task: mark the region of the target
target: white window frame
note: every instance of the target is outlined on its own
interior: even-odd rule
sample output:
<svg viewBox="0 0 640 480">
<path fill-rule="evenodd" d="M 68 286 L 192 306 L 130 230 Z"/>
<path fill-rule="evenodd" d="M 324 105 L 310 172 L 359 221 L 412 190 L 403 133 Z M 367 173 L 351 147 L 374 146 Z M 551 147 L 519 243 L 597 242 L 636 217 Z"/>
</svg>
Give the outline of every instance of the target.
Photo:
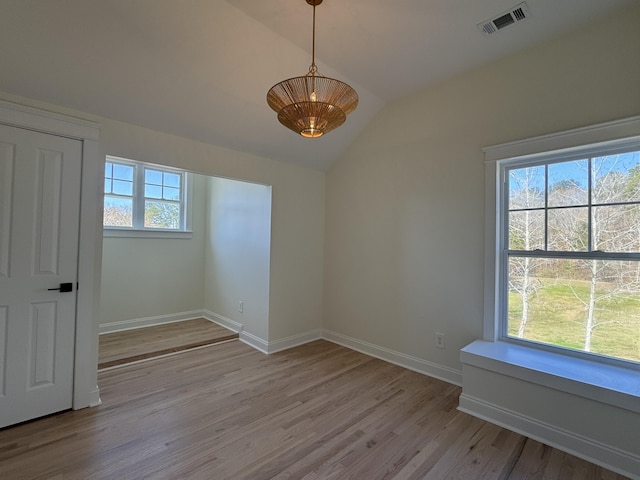
<svg viewBox="0 0 640 480">
<path fill-rule="evenodd" d="M 630 364 L 601 362 L 599 355 L 574 355 L 558 348 L 540 348 L 540 344 L 528 345 L 524 342 L 507 342 L 502 334 L 501 318 L 505 318 L 504 303 L 500 295 L 501 239 L 503 234 L 500 219 L 502 209 L 499 186 L 501 167 L 503 163 L 543 160 L 553 154 L 555 159 L 560 155 L 567 156 L 626 149 L 633 149 L 640 146 L 640 116 L 629 118 L 554 134 L 484 148 L 485 160 L 485 257 L 483 341 L 466 346 L 463 352 L 474 353 L 478 365 L 526 380 L 545 385 L 553 384 L 555 388 L 640 412 L 640 391 L 637 366 Z"/>
<path fill-rule="evenodd" d="M 192 205 L 193 199 L 192 184 L 192 177 L 189 172 L 175 168 L 108 155 L 104 161 L 133 167 L 133 227 L 103 226 L 104 237 L 128 237 L 189 239 L 193 237 L 192 226 Z M 181 188 L 180 211 L 181 221 L 180 228 L 176 229 L 149 228 L 144 226 L 145 183 L 144 168 L 148 168 L 159 171 L 178 174 L 182 177 Z M 109 194 L 104 193 L 103 197 Z"/>
<path fill-rule="evenodd" d="M 516 168 L 550 165 L 557 163 L 624 153 L 640 150 L 640 141 L 623 140 L 588 145 L 567 151 L 556 151 L 518 158 L 501 160 L 497 162 L 498 176 L 498 202 L 499 208 L 497 226 L 499 233 L 497 240 L 499 253 L 498 268 L 496 275 L 497 296 L 499 305 L 497 310 L 499 331 L 498 336 L 499 340 L 557 352 L 606 363 L 626 366 L 627 363 L 638 363 L 584 351 L 566 348 L 555 345 L 516 338 L 508 335 L 508 304 L 507 300 L 508 292 L 507 284 L 508 280 L 509 251 L 508 244 L 508 193 L 506 187 L 509 169 Z M 594 251 L 584 251 L 561 252 L 555 251 L 532 252 L 532 258 L 558 258 L 591 260 L 606 259 L 622 261 L 639 259 L 640 254 L 628 252 L 620 253 Z M 588 205 L 581 205 L 589 209 L 591 205 L 590 200 Z M 555 208 L 545 206 L 545 210 Z M 593 239 L 589 238 L 589 246 Z"/>
</svg>

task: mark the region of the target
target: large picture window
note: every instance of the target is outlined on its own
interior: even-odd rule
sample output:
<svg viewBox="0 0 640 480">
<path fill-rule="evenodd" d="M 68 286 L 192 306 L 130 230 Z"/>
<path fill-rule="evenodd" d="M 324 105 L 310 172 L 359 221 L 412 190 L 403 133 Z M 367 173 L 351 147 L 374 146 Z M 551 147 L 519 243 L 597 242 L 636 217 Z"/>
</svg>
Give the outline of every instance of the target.
<svg viewBox="0 0 640 480">
<path fill-rule="evenodd" d="M 112 229 L 164 231 L 186 231 L 187 176 L 186 172 L 108 156 L 105 163 L 104 206 L 103 224 L 105 228 Z"/>
<path fill-rule="evenodd" d="M 594 148 L 592 153 L 587 147 L 578 153 L 574 151 L 500 162 L 498 187 L 500 200 L 498 289 L 501 317 L 499 324 L 501 338 L 510 341 L 529 343 L 623 361 L 640 362 L 640 147 L 610 145 L 608 149 Z"/>
</svg>

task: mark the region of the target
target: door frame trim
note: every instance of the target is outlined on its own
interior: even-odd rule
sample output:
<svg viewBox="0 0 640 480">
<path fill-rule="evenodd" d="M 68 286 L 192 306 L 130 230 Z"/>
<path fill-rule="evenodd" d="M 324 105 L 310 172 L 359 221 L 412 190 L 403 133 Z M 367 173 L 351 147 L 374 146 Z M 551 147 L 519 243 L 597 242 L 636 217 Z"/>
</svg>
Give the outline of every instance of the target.
<svg viewBox="0 0 640 480">
<path fill-rule="evenodd" d="M 73 409 L 77 409 L 100 404 L 99 388 L 97 384 L 98 344 L 98 315 L 102 254 L 102 194 L 103 163 L 99 150 L 100 124 L 82 119 L 5 101 L 0 100 L 0 124 L 78 140 L 82 143 L 82 163 L 78 263 L 78 283 L 75 327 L 76 325 L 73 400 Z"/>
</svg>

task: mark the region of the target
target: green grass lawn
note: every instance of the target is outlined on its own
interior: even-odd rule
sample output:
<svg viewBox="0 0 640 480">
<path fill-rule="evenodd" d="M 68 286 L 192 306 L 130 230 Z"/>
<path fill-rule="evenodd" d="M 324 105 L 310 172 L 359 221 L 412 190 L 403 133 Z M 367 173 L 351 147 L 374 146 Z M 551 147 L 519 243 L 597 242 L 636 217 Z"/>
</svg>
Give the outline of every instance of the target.
<svg viewBox="0 0 640 480">
<path fill-rule="evenodd" d="M 524 338 L 529 340 L 552 344 L 579 350 L 584 350 L 587 309 L 583 302 L 587 302 L 589 297 L 589 282 L 573 280 L 538 279 L 541 287 L 529 297 L 529 320 L 526 327 Z M 615 294 L 612 298 L 600 300 L 596 305 L 595 319 L 598 325 L 592 333 L 591 352 L 640 362 L 640 294 L 627 292 Z M 509 292 L 509 335 L 517 337 L 522 314 L 522 299 L 518 293 Z M 606 286 L 596 292 L 597 297 L 607 293 Z"/>
</svg>

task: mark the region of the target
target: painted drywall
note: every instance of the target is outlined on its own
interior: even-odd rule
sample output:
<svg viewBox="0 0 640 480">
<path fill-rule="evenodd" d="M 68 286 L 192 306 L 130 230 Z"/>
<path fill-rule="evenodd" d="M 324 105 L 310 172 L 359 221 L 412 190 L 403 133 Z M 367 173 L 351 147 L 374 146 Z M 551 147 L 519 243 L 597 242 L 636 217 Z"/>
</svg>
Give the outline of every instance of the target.
<svg viewBox="0 0 640 480">
<path fill-rule="evenodd" d="M 271 257 L 269 280 L 269 315 L 268 338 L 261 339 L 270 342 L 298 335 L 321 328 L 323 311 L 322 306 L 324 238 L 324 173 L 287 163 L 242 153 L 102 118 L 101 144 L 113 155 L 182 168 L 202 174 L 224 178 L 235 179 L 272 186 Z"/>
<path fill-rule="evenodd" d="M 465 380 L 460 403 L 462 410 L 492 422 L 512 429 L 544 443 L 564 450 L 632 478 L 637 478 L 640 473 L 640 443 L 637 438 L 640 427 L 640 415 L 636 412 L 588 398 L 561 391 L 549 386 L 525 381 L 519 378 L 465 364 L 463 368 Z"/>
<path fill-rule="evenodd" d="M 387 106 L 326 175 L 325 307 L 324 328 L 330 332 L 437 365 L 460 371 L 460 348 L 483 335 L 483 304 L 494 300 L 483 298 L 484 250 L 484 159 L 482 147 L 576 128 L 640 114 L 640 5 L 557 39 L 453 79 Z M 638 458 L 618 451 L 623 448 L 637 456 L 637 430 L 602 428 L 594 419 L 606 419 L 616 425 L 638 425 L 637 413 L 529 383 L 525 391 L 516 379 L 466 369 L 462 392 L 493 403 L 490 410 L 504 413 L 505 426 L 519 430 L 514 420 L 527 419 L 520 431 L 554 444 L 570 450 L 572 444 L 589 446 L 579 453 L 601 463 L 608 457 L 629 460 L 612 466 L 624 472 L 638 465 Z M 557 421 L 566 443 L 554 442 L 550 435 L 561 431 L 550 425 Z M 435 332 L 446 334 L 445 349 L 435 347 Z M 567 411 L 580 404 L 580 415 Z M 514 399 L 508 392 L 526 392 Z"/>
<path fill-rule="evenodd" d="M 200 315 L 202 311 L 213 320 L 230 321 L 243 325 L 243 331 L 266 341 L 269 337 L 269 280 L 270 258 L 271 186 L 214 177 L 192 174 L 192 238 L 175 239 L 167 238 L 105 238 L 103 249 L 101 304 L 100 314 L 101 330 L 110 331 Z M 243 312 L 239 311 L 239 301 L 243 302 Z"/>
<path fill-rule="evenodd" d="M 262 339 L 270 342 L 299 335 L 320 329 L 322 324 L 324 236 L 324 188 L 325 176 L 323 172 L 272 159 L 257 156 L 215 146 L 76 111 L 65 107 L 0 92 L 0 99 L 90 120 L 101 123 L 101 134 L 98 147 L 102 155 L 111 155 L 180 168 L 206 175 L 236 179 L 272 186 L 271 258 L 270 271 L 268 338 Z"/>
<path fill-rule="evenodd" d="M 103 241 L 103 253 L 100 316 L 100 325 L 200 310 L 203 304 L 203 285 L 205 264 L 203 260 L 206 230 L 206 184 L 207 178 L 200 175 L 193 175 L 191 184 L 192 190 L 192 238 L 179 239 L 159 238 L 138 238 L 106 237 Z"/>
<path fill-rule="evenodd" d="M 269 269 L 271 202 L 271 187 L 263 185 L 213 177 L 207 179 L 207 227 L 205 249 L 204 309 L 242 324 L 244 331 L 263 339 L 268 339 L 269 293 Z M 243 304 L 241 313 L 239 303 Z"/>
<path fill-rule="evenodd" d="M 453 79 L 386 106 L 326 175 L 326 208 L 324 329 L 460 371 L 459 348 L 482 336 L 483 307 L 484 215 L 484 167 L 482 147 L 640 114 L 640 5 L 554 40 Z M 446 349 L 435 348 L 435 332 L 446 334 Z M 492 41 L 480 35 L 478 41 Z"/>
</svg>

